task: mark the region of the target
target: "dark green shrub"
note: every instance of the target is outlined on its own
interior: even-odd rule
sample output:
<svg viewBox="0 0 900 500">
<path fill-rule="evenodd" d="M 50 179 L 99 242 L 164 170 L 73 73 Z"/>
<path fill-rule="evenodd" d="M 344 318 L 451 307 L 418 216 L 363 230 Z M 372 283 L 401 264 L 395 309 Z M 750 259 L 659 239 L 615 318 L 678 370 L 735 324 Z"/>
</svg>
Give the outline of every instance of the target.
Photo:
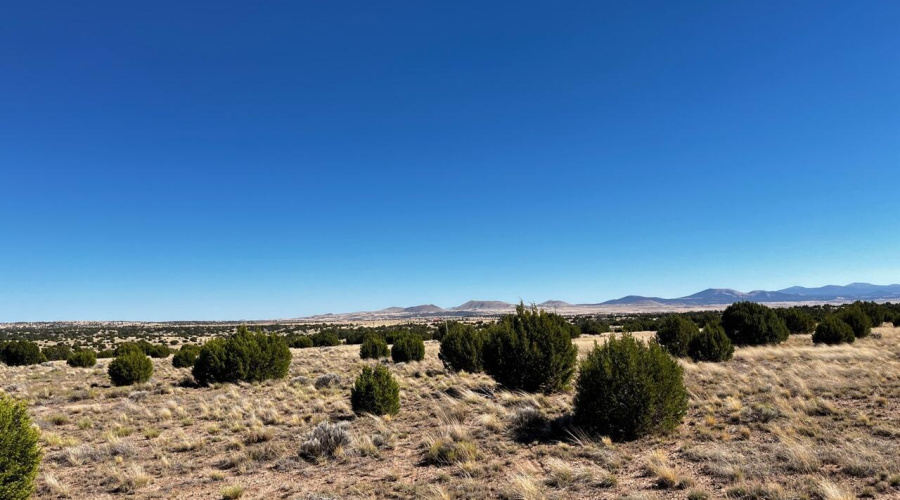
<svg viewBox="0 0 900 500">
<path fill-rule="evenodd" d="M 102 350 L 98 352 L 97 353 L 97 358 L 100 359 L 106 359 L 115 357 L 115 354 L 113 350 L 106 349 L 108 350 Z"/>
<path fill-rule="evenodd" d="M 582 332 L 579 326 L 565 319 L 564 317 L 557 314 L 551 314 L 551 320 L 559 322 L 558 328 L 568 330 L 570 339 L 575 339 L 581 336 Z"/>
<path fill-rule="evenodd" d="M 164 344 L 155 344 L 142 340 L 137 344 L 146 355 L 152 358 L 165 358 L 172 354 L 172 349 L 168 346 Z"/>
<path fill-rule="evenodd" d="M 458 322 L 449 322 L 445 321 L 444 323 L 440 323 L 437 327 L 435 331 L 432 335 L 432 339 L 442 342 L 444 338 L 448 333 L 451 326 L 449 325 L 458 324 Z"/>
<path fill-rule="evenodd" d="M 317 333 L 311 336 L 314 347 L 335 346 L 340 345 L 341 341 L 339 337 L 336 332 L 328 330 Z"/>
<path fill-rule="evenodd" d="M 178 368 L 188 368 L 193 367 L 199 354 L 201 349 L 199 346 L 192 344 L 185 344 L 174 354 L 172 361 L 173 367 Z"/>
<path fill-rule="evenodd" d="M 637 340 L 628 333 L 618 339 L 612 338 L 604 345 L 595 347 L 581 363 L 573 406 L 575 422 L 586 430 L 615 439 L 632 440 L 648 434 L 669 432 L 680 424 L 686 412 L 688 397 L 683 381 L 683 372 L 677 361 L 655 341 L 645 344 Z"/>
<path fill-rule="evenodd" d="M 381 333 L 385 339 L 388 344 L 393 344 L 400 335 L 404 333 L 404 332 L 397 330 L 388 330 Z"/>
<path fill-rule="evenodd" d="M 812 341 L 816 344 L 824 343 L 825 344 L 851 343 L 855 341 L 856 337 L 851 326 L 835 316 L 831 315 L 822 320 L 818 325 L 812 337 Z"/>
<path fill-rule="evenodd" d="M 255 382 L 271 379 L 283 378 L 287 375 L 292 356 L 290 350 L 282 337 L 276 334 L 265 334 L 260 331 L 253 333 L 241 326 L 235 334 L 227 338 L 219 338 L 208 341 L 202 347 L 193 367 L 193 376 L 201 386 L 216 382 L 236 382 L 240 381 Z"/>
<path fill-rule="evenodd" d="M 351 404 L 354 412 L 358 414 L 367 413 L 377 415 L 394 414 L 398 413 L 400 407 L 399 400 L 399 386 L 387 368 L 381 364 L 373 369 L 369 367 L 364 367 L 361 374 L 357 378 L 351 391 Z"/>
<path fill-rule="evenodd" d="M 125 342 L 127 343 L 117 344 L 113 350 L 114 357 L 122 356 L 126 354 L 133 353 L 138 353 L 145 354 L 143 350 L 138 344 L 131 342 Z"/>
<path fill-rule="evenodd" d="M 659 328 L 659 321 L 648 317 L 640 317 L 638 318 L 634 318 L 623 322 L 621 329 L 622 332 L 631 333 L 645 331 L 657 331 Z"/>
<path fill-rule="evenodd" d="M 792 307 L 777 310 L 777 314 L 782 318 L 786 326 L 791 334 L 803 334 L 812 332 L 816 326 L 816 321 L 811 315 L 799 308 Z"/>
<path fill-rule="evenodd" d="M 893 320 L 893 326 L 896 327 L 900 327 L 900 314 L 898 314 Z"/>
<path fill-rule="evenodd" d="M 0 358 L 6 364 L 10 366 L 21 366 L 37 364 L 46 361 L 46 358 L 43 356 L 39 347 L 35 342 L 24 340 L 8 342 L 0 344 Z"/>
<path fill-rule="evenodd" d="M 507 315 L 497 323 L 491 326 L 484 347 L 483 361 L 485 372 L 507 388 L 529 391 L 541 391 L 547 393 L 563 389 L 570 381 L 574 375 L 577 356 L 577 349 L 571 341 L 570 328 L 565 327 L 555 314 L 539 311 L 534 307 L 527 309 L 520 302 L 515 315 Z"/>
<path fill-rule="evenodd" d="M 872 327 L 877 327 L 882 325 L 885 321 L 889 320 L 889 310 L 884 306 L 875 302 L 869 301 L 858 301 L 853 304 L 859 307 L 869 319 Z"/>
<path fill-rule="evenodd" d="M 31 498 L 34 488 L 34 481 L 41 459 L 41 451 L 39 445 L 39 433 L 32 425 L 25 402 L 16 401 L 0 392 L 0 498 L 7 500 L 26 500 Z"/>
<path fill-rule="evenodd" d="M 751 345 L 776 344 L 787 340 L 789 332 L 783 320 L 770 308 L 761 304 L 750 302 L 736 302 L 724 310 L 722 317 L 722 326 L 734 345 Z"/>
<path fill-rule="evenodd" d="M 145 349 L 145 353 L 149 356 L 153 358 L 165 358 L 172 354 L 173 350 L 169 346 L 162 344 L 149 344 L 148 342 L 149 346 Z"/>
<path fill-rule="evenodd" d="M 390 351 L 392 359 L 395 363 L 415 361 L 420 361 L 424 359 L 425 351 L 424 341 L 416 335 L 407 333 L 398 337 L 395 341 Z"/>
<path fill-rule="evenodd" d="M 140 340 L 137 342 L 130 342 L 119 344 L 114 351 L 116 357 L 120 356 L 128 352 L 138 351 L 153 358 L 164 358 L 169 356 L 173 351 L 167 346 L 163 344 L 153 344 L 144 340 Z"/>
<path fill-rule="evenodd" d="M 581 336 L 581 331 L 578 326 L 570 322 L 562 316 L 554 313 L 548 313 L 547 318 L 549 321 L 555 323 L 555 329 L 562 330 L 568 332 L 570 339 L 575 339 Z"/>
<path fill-rule="evenodd" d="M 387 342 L 380 336 L 370 333 L 360 345 L 360 357 L 363 359 L 376 359 L 386 357 L 389 355 L 389 350 Z"/>
<path fill-rule="evenodd" d="M 67 364 L 72 367 L 80 367 L 87 368 L 95 366 L 97 358 L 95 352 L 90 349 L 81 349 L 72 352 L 67 359 Z"/>
<path fill-rule="evenodd" d="M 688 354 L 694 361 L 721 362 L 729 360 L 733 357 L 734 349 L 733 344 L 725 333 L 723 328 L 718 324 L 707 324 L 702 331 L 698 332 L 691 341 L 688 348 Z"/>
<path fill-rule="evenodd" d="M 659 344 L 664 347 L 673 355 L 677 357 L 684 357 L 688 355 L 688 349 L 691 341 L 699 332 L 698 326 L 688 319 L 678 315 L 669 315 L 661 320 L 656 335 L 656 339 Z"/>
<path fill-rule="evenodd" d="M 375 335 L 384 338 L 383 332 L 378 329 L 364 327 L 360 327 L 350 330 L 343 330 L 339 332 L 338 336 L 343 339 L 345 345 L 360 345 L 371 335 Z"/>
<path fill-rule="evenodd" d="M 866 337 L 871 333 L 872 324 L 870 319 L 858 304 L 853 304 L 845 308 L 838 313 L 838 318 L 850 326 L 856 339 Z"/>
<path fill-rule="evenodd" d="M 302 334 L 293 334 L 286 337 L 286 342 L 290 348 L 296 348 L 300 349 L 313 347 L 313 342 L 312 338 L 308 335 Z"/>
<path fill-rule="evenodd" d="M 48 361 L 67 360 L 72 351 L 71 347 L 66 344 L 57 344 L 53 346 L 45 347 L 42 351 L 43 355 Z"/>
<path fill-rule="evenodd" d="M 439 357 L 446 369 L 453 371 L 463 371 L 473 373 L 483 371 L 483 349 L 486 336 L 484 331 L 478 330 L 471 325 L 454 322 L 449 324 L 440 345 Z"/>
<path fill-rule="evenodd" d="M 575 320 L 575 324 L 580 330 L 582 334 L 595 335 L 610 332 L 610 325 L 593 317 L 580 317 Z"/>
<path fill-rule="evenodd" d="M 116 358 L 109 364 L 108 373 L 113 384 L 117 386 L 125 386 L 148 381 L 153 373 L 153 363 L 143 352 L 131 350 L 124 353 Z"/>
</svg>

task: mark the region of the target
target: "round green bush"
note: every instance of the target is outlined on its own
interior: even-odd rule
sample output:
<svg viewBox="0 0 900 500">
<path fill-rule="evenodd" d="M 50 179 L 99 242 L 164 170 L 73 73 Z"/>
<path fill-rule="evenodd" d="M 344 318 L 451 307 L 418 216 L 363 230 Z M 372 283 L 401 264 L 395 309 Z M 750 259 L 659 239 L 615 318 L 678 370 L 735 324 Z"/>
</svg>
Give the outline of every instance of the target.
<svg viewBox="0 0 900 500">
<path fill-rule="evenodd" d="M 483 368 L 483 349 L 486 336 L 484 332 L 476 329 L 471 325 L 454 322 L 448 325 L 441 341 L 439 353 L 439 357 L 446 369 L 453 371 L 463 371 L 473 373 L 481 372 Z"/>
<path fill-rule="evenodd" d="M 789 336 L 789 332 L 784 322 L 775 311 L 764 305 L 751 302 L 736 302 L 724 310 L 722 317 L 722 326 L 734 345 L 752 345 L 775 344 L 785 341 Z"/>
<path fill-rule="evenodd" d="M 683 371 L 677 361 L 667 351 L 654 341 L 646 344 L 625 333 L 620 339 L 612 338 L 604 345 L 595 347 L 581 363 L 574 401 L 574 418 L 577 425 L 595 434 L 608 436 L 618 440 L 631 440 L 650 434 L 670 432 L 682 422 L 687 409 L 688 396 L 683 381 Z"/>
<path fill-rule="evenodd" d="M 41 459 L 41 451 L 39 445 L 39 432 L 33 427 L 24 402 L 15 400 L 5 395 L 0 392 L 0 498 L 7 500 L 26 500 L 31 498 L 34 488 L 34 481 Z"/>
<path fill-rule="evenodd" d="M 78 367 L 87 368 L 95 366 L 97 361 L 96 353 L 90 349 L 81 349 L 72 352 L 67 359 L 67 364 L 72 367 Z"/>
<path fill-rule="evenodd" d="M 321 347 L 336 346 L 341 344 L 341 340 L 337 333 L 333 331 L 328 330 L 317 333 L 311 336 L 311 339 L 315 347 Z"/>
<path fill-rule="evenodd" d="M 656 333 L 656 339 L 659 344 L 667 349 L 673 356 L 680 357 L 684 357 L 688 355 L 689 344 L 699 332 L 699 329 L 694 322 L 682 316 L 676 315 L 669 315 L 662 319 Z"/>
<path fill-rule="evenodd" d="M 117 386 L 125 386 L 148 381 L 153 373 L 153 364 L 149 357 L 141 352 L 133 351 L 129 351 L 117 357 L 109 364 L 108 373 L 113 384 Z"/>
<path fill-rule="evenodd" d="M 360 345 L 371 335 L 375 335 L 385 339 L 386 343 L 385 335 L 381 331 L 376 332 L 370 331 L 370 329 L 366 327 L 360 327 L 350 330 L 346 330 L 342 331 L 339 337 L 344 339 L 344 345 Z"/>
<path fill-rule="evenodd" d="M 367 413 L 375 415 L 395 414 L 399 412 L 400 405 L 399 400 L 399 386 L 387 368 L 381 364 L 373 368 L 369 367 L 364 367 L 361 373 L 357 378 L 351 391 L 351 403 L 353 411 L 358 414 Z"/>
<path fill-rule="evenodd" d="M 291 353 L 283 337 L 276 334 L 266 334 L 260 331 L 251 333 L 242 325 L 235 334 L 227 338 L 219 338 L 208 341 L 201 348 L 192 370 L 194 377 L 199 384 L 206 385 L 216 382 L 257 382 L 265 380 L 283 378 L 287 375 L 292 357 Z"/>
<path fill-rule="evenodd" d="M 129 342 L 119 344 L 113 349 L 113 353 L 114 357 L 119 357 L 131 353 L 135 353 L 146 354 L 142 348 L 137 343 Z"/>
<path fill-rule="evenodd" d="M 141 346 L 145 353 L 147 355 L 153 358 L 165 358 L 172 354 L 173 350 L 169 346 L 162 344 L 151 344 L 151 343 L 142 341 L 143 345 Z"/>
<path fill-rule="evenodd" d="M 287 336 L 285 340 L 290 348 L 296 348 L 300 349 L 313 347 L 313 342 L 312 338 L 308 335 L 302 334 L 292 334 Z"/>
<path fill-rule="evenodd" d="M 363 359 L 376 359 L 386 357 L 389 355 L 389 350 L 387 342 L 380 335 L 368 334 L 360 345 L 360 357 Z"/>
<path fill-rule="evenodd" d="M 0 358 L 6 364 L 10 366 L 21 366 L 37 364 L 47 360 L 43 355 L 39 347 L 35 342 L 24 340 L 6 342 L 0 345 Z"/>
<path fill-rule="evenodd" d="M 174 354 L 172 361 L 173 367 L 178 368 L 188 368 L 193 367 L 199 354 L 201 349 L 199 346 L 192 344 L 185 344 Z"/>
<path fill-rule="evenodd" d="M 72 351 L 71 347 L 66 344 L 55 344 L 57 345 L 46 347 L 40 351 L 48 361 L 67 360 Z"/>
<path fill-rule="evenodd" d="M 850 326 L 856 339 L 866 337 L 871 333 L 872 323 L 869 317 L 857 303 L 844 308 L 838 315 L 838 318 Z"/>
<path fill-rule="evenodd" d="M 139 351 L 148 356 L 155 358 L 164 358 L 169 356 L 173 352 L 167 345 L 161 344 L 153 344 L 143 339 L 136 342 L 128 342 L 120 344 L 115 348 L 115 356 L 120 356 L 128 352 Z"/>
<path fill-rule="evenodd" d="M 782 318 L 786 326 L 791 334 L 803 334 L 813 332 L 816 326 L 816 321 L 810 314 L 797 307 L 777 309 L 777 314 Z"/>
<path fill-rule="evenodd" d="M 484 347 L 483 362 L 485 372 L 508 389 L 548 393 L 561 390 L 568 385 L 575 373 L 577 354 L 577 347 L 572 343 L 570 329 L 556 315 L 537 310 L 534 306 L 528 311 L 520 302 L 515 315 L 508 315 L 490 327 Z"/>
<path fill-rule="evenodd" d="M 390 351 L 392 359 L 395 363 L 403 362 L 420 361 L 424 359 L 425 353 L 425 348 L 423 340 L 415 334 L 405 334 L 398 337 L 395 341 Z"/>
<path fill-rule="evenodd" d="M 588 316 L 589 317 L 580 317 L 575 319 L 575 324 L 583 334 L 596 335 L 609 332 L 611 327 L 606 322 L 602 321 L 597 318 Z"/>
<path fill-rule="evenodd" d="M 688 348 L 688 354 L 693 361 L 720 362 L 726 361 L 732 358 L 734 351 L 733 345 L 721 326 L 717 324 L 707 324 L 691 341 Z"/>
<path fill-rule="evenodd" d="M 851 326 L 835 316 L 831 315 L 823 319 L 816 328 L 811 340 L 816 344 L 828 344 L 851 343 L 855 341 L 856 337 Z"/>
</svg>

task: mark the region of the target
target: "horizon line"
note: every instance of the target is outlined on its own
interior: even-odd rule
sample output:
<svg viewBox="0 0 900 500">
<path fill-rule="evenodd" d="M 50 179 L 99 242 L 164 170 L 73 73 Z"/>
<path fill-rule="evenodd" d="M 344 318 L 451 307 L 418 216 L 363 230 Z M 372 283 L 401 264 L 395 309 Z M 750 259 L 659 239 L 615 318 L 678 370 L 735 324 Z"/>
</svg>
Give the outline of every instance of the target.
<svg viewBox="0 0 900 500">
<path fill-rule="evenodd" d="M 430 302 L 409 306 L 390 306 L 378 309 L 366 310 L 357 310 L 342 312 L 332 312 L 276 318 L 240 319 L 178 319 L 158 320 L 136 319 L 64 319 L 40 320 L 0 321 L 0 325 L 10 325 L 26 323 L 240 323 L 244 322 L 248 323 L 292 321 L 322 318 L 326 316 L 343 316 L 356 314 L 377 313 L 392 309 L 406 309 L 425 306 L 432 306 L 437 307 L 447 312 L 452 312 L 468 302 L 501 302 L 509 306 L 513 306 L 520 302 L 536 306 L 555 301 L 562 302 L 572 307 L 602 306 L 606 305 L 613 306 L 617 304 L 606 303 L 629 297 L 638 297 L 652 299 L 673 300 L 684 299 L 703 292 L 712 290 L 733 292 L 742 295 L 758 292 L 778 292 L 792 288 L 804 288 L 811 289 L 829 287 L 847 287 L 855 285 L 865 285 L 879 287 L 889 287 L 900 286 L 896 283 L 881 285 L 865 282 L 854 281 L 845 285 L 830 285 L 812 286 L 794 285 L 776 290 L 754 289 L 744 293 L 736 289 L 709 287 L 692 294 L 670 298 L 659 297 L 654 295 L 628 294 L 617 298 L 609 299 L 598 302 L 571 302 L 554 299 L 547 299 L 541 302 L 530 301 L 526 303 L 520 297 L 519 302 L 508 302 L 504 300 L 490 299 L 470 299 L 456 306 L 448 307 L 442 307 Z M 696 304 L 697 307 L 727 306 L 725 303 Z M 807 302 L 827 303 L 829 300 L 817 300 L 812 296 Z M 484 312 L 489 316 L 494 314 Z"/>
</svg>

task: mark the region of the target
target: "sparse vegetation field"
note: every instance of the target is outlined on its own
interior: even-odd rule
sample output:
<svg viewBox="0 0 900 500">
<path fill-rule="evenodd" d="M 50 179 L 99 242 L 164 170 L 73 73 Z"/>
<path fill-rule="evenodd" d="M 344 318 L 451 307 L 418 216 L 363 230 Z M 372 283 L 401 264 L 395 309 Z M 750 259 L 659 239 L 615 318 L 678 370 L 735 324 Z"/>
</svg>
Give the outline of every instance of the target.
<svg viewBox="0 0 900 500">
<path fill-rule="evenodd" d="M 698 363 L 679 358 L 688 395 L 686 420 L 671 433 L 618 442 L 572 428 L 573 387 L 549 394 L 508 391 L 485 374 L 446 370 L 438 355 L 439 343 L 426 340 L 424 361 L 403 363 L 360 358 L 360 345 L 293 349 L 287 377 L 252 383 L 193 385 L 189 370 L 172 367 L 172 358 L 152 358 L 153 374 L 148 382 L 116 388 L 106 372 L 112 359 L 99 359 L 93 367 L 71 367 L 63 359 L 30 366 L 0 366 L 0 389 L 8 395 L 28 402 L 30 417 L 38 425 L 44 455 L 36 481 L 35 498 L 242 498 L 246 499 L 367 498 L 642 498 L 848 499 L 860 497 L 899 498 L 900 490 L 900 328 L 882 325 L 852 344 L 814 345 L 809 334 L 792 335 L 781 344 L 736 348 L 730 362 Z M 400 411 L 394 416 L 355 415 L 349 393 L 363 367 L 385 366 L 400 386 Z M 611 333 L 576 338 L 580 359 Z M 655 334 L 644 331 L 634 337 L 649 341 Z"/>
</svg>

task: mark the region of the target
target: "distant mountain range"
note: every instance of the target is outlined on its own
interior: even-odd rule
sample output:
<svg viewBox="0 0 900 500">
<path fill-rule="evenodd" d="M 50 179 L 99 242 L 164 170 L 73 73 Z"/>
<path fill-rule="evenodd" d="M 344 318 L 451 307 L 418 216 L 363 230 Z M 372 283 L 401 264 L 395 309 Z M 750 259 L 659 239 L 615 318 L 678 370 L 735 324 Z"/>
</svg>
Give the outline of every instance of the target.
<svg viewBox="0 0 900 500">
<path fill-rule="evenodd" d="M 775 304 L 842 302 L 850 302 L 858 300 L 872 300 L 879 301 L 900 300 L 900 284 L 888 285 L 875 285 L 867 283 L 853 283 L 844 286 L 832 285 L 814 288 L 795 286 L 775 291 L 757 290 L 745 292 L 724 288 L 711 288 L 683 297 L 669 299 L 665 298 L 633 295 L 598 303 L 574 304 L 557 300 L 549 300 L 536 305 L 541 308 L 572 314 L 611 311 L 644 311 L 723 307 L 738 301 L 750 301 Z M 408 307 L 393 307 L 371 312 L 334 315 L 350 318 L 377 317 L 452 316 L 472 316 L 505 313 L 514 310 L 515 304 L 501 301 L 481 300 L 471 300 L 458 306 L 446 309 L 430 304 Z"/>
<path fill-rule="evenodd" d="M 603 305 L 647 304 L 645 303 L 681 305 L 714 305 L 729 304 L 744 300 L 758 302 L 819 302 L 900 299 L 900 285 L 876 285 L 865 283 L 852 283 L 845 286 L 831 285 L 815 288 L 809 288 L 796 286 L 774 291 L 757 290 L 748 292 L 741 292 L 731 289 L 720 289 L 710 288 L 685 297 L 670 299 L 655 297 L 631 296 L 604 302 Z"/>
</svg>

